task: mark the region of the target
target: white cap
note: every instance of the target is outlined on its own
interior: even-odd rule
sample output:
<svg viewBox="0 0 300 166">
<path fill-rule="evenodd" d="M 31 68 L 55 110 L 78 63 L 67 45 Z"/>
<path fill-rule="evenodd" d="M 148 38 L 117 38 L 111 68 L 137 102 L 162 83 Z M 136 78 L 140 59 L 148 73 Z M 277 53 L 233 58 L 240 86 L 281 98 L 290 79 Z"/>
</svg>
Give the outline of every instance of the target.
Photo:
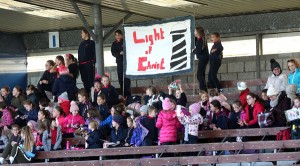
<svg viewBox="0 0 300 166">
<path fill-rule="evenodd" d="M 246 82 L 238 82 L 237 85 L 238 90 L 242 91 L 243 90 L 247 89 L 247 86 Z"/>
<path fill-rule="evenodd" d="M 278 90 L 271 84 L 268 89 L 267 92 L 267 96 L 270 96 L 277 95 L 281 92 Z"/>
</svg>

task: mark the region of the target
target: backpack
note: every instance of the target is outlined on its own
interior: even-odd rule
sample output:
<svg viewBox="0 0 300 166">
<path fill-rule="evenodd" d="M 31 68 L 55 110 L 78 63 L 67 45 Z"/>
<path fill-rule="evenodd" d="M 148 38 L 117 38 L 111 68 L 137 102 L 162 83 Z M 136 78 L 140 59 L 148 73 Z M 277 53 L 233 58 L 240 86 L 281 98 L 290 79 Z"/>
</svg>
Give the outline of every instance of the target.
<svg viewBox="0 0 300 166">
<path fill-rule="evenodd" d="M 284 130 L 280 130 L 276 135 L 276 140 L 290 140 L 291 138 L 291 133 L 290 129 L 286 129 Z"/>
</svg>

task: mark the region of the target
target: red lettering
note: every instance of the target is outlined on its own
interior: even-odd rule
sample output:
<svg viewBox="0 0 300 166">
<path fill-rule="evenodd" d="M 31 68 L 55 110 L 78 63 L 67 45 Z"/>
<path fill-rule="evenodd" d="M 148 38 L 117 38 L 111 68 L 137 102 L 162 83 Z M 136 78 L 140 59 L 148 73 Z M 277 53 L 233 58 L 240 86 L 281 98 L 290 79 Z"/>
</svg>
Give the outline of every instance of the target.
<svg viewBox="0 0 300 166">
<path fill-rule="evenodd" d="M 134 43 L 137 44 L 141 43 L 145 43 L 145 40 L 143 39 L 137 39 L 136 31 L 134 31 L 133 34 Z"/>
<path fill-rule="evenodd" d="M 153 39 L 153 35 L 149 35 L 150 46 L 151 45 L 155 44 L 154 43 Z"/>
<path fill-rule="evenodd" d="M 154 36 L 155 40 L 160 40 L 160 33 L 156 32 L 156 29 L 154 29 Z"/>
<path fill-rule="evenodd" d="M 149 54 L 151 54 L 152 50 L 152 46 L 149 46 L 149 52 L 148 50 Z"/>
<path fill-rule="evenodd" d="M 138 64 L 138 71 L 146 71 L 147 68 L 144 66 L 143 67 L 143 62 L 146 62 L 147 61 L 147 57 L 139 57 Z"/>
<path fill-rule="evenodd" d="M 166 68 L 163 66 L 164 64 L 164 58 L 162 58 L 160 65 L 160 69 L 163 70 Z"/>
<path fill-rule="evenodd" d="M 163 32 L 162 28 L 160 28 L 160 32 L 161 38 L 160 37 L 161 40 L 164 39 L 164 30 Z"/>
<path fill-rule="evenodd" d="M 145 37 L 147 44 L 148 42 L 148 35 L 146 35 Z"/>
</svg>

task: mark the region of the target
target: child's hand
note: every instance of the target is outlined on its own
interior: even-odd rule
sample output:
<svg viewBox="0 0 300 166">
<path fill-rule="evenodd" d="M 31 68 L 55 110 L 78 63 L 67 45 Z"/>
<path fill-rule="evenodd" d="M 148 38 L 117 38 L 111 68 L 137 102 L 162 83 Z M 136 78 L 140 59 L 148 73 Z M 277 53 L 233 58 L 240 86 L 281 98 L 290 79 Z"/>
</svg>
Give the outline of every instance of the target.
<svg viewBox="0 0 300 166">
<path fill-rule="evenodd" d="M 66 127 L 69 128 L 70 126 L 70 124 L 67 124 Z"/>
<path fill-rule="evenodd" d="M 214 128 L 216 128 L 215 124 L 210 124 L 209 127 L 213 129 Z"/>
<path fill-rule="evenodd" d="M 213 49 L 212 48 L 211 53 L 215 53 L 213 52 L 217 51 L 217 49 Z"/>
</svg>

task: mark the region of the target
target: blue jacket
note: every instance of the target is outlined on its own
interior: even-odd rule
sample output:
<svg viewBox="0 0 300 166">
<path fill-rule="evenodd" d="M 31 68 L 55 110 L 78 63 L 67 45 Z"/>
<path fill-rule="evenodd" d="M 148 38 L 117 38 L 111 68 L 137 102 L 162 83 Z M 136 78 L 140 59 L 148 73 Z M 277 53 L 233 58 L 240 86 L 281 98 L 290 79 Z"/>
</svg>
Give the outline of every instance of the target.
<svg viewBox="0 0 300 166">
<path fill-rule="evenodd" d="M 294 73 L 290 73 L 288 76 L 288 84 L 295 84 L 298 88 L 297 93 L 299 93 L 300 91 L 300 68 L 296 68 Z"/>
<path fill-rule="evenodd" d="M 75 100 L 75 96 L 78 90 L 78 88 L 76 86 L 76 80 L 71 77 L 72 76 L 66 75 L 61 75 L 60 77 L 55 80 L 52 90 L 52 94 L 57 97 L 61 95 L 63 92 L 67 92 L 68 96 L 68 97 L 70 101 Z"/>
<path fill-rule="evenodd" d="M 27 111 L 26 110 L 25 115 L 28 115 L 27 122 L 31 120 L 35 121 L 36 123 L 38 119 L 38 109 L 36 108 L 31 109 L 33 110 Z"/>
<path fill-rule="evenodd" d="M 103 121 L 101 121 L 99 127 L 106 126 L 104 125 L 109 125 L 111 128 L 112 124 L 112 115 L 110 115 Z"/>
<path fill-rule="evenodd" d="M 121 126 L 120 125 L 117 131 L 116 130 L 114 127 L 113 130 L 111 132 L 110 142 L 114 142 L 115 143 L 119 141 L 121 146 L 123 146 L 125 143 L 126 133 L 125 129 Z"/>
<path fill-rule="evenodd" d="M 98 109 L 102 118 L 102 119 L 106 119 L 109 115 L 109 109 L 107 105 L 105 104 L 101 105 L 97 105 L 97 109 Z"/>
<path fill-rule="evenodd" d="M 132 137 L 131 138 L 130 144 L 136 146 L 141 146 L 142 144 L 142 128 L 137 128 L 139 127 L 135 128 L 134 128 Z"/>
<path fill-rule="evenodd" d="M 103 143 L 102 139 L 104 139 L 102 134 L 101 134 L 99 130 L 95 130 L 93 131 L 89 134 L 88 140 L 87 138 L 86 142 L 88 143 L 88 149 L 91 149 L 102 148 Z"/>
</svg>

